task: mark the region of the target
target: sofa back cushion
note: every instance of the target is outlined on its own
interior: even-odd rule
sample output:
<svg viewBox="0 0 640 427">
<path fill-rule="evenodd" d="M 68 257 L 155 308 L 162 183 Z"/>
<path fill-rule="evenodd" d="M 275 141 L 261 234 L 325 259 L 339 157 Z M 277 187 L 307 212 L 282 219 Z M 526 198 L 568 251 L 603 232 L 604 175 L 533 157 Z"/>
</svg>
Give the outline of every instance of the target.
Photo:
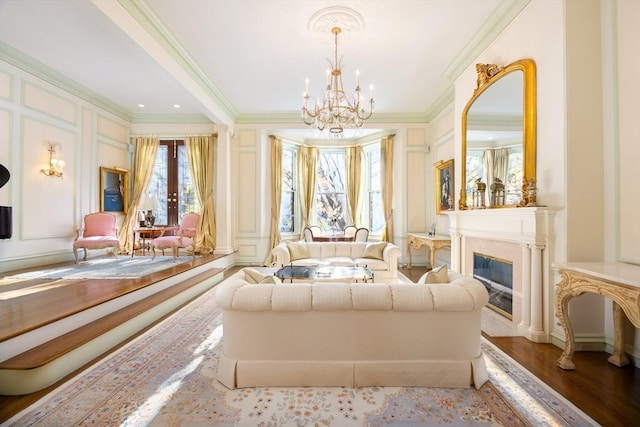
<svg viewBox="0 0 640 427">
<path fill-rule="evenodd" d="M 233 276 L 220 285 L 216 294 L 216 300 L 221 308 L 245 311 L 267 311 L 288 312 L 311 311 L 341 311 L 345 310 L 366 311 L 450 311 L 455 312 L 479 310 L 488 302 L 488 292 L 482 283 L 470 276 L 459 276 L 448 285 L 431 284 L 361 283 L 334 283 L 322 282 L 316 283 L 272 284 L 250 285 L 244 279 L 244 272 L 239 276 Z"/>
<path fill-rule="evenodd" d="M 289 250 L 290 256 L 291 261 L 308 258 L 310 257 L 310 254 L 306 242 L 295 242 L 287 241 L 286 244 Z"/>
<path fill-rule="evenodd" d="M 320 259 L 340 257 L 346 257 L 354 259 L 357 258 L 361 258 L 368 244 L 364 242 L 313 242 L 305 244 L 310 257 Z"/>
</svg>

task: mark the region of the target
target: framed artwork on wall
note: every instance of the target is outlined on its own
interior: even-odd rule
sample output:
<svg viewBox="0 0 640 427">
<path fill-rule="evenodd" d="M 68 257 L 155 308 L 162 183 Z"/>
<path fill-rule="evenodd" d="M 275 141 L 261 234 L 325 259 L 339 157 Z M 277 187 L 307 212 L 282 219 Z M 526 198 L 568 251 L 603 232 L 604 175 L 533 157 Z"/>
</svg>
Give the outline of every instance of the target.
<svg viewBox="0 0 640 427">
<path fill-rule="evenodd" d="M 454 160 L 451 159 L 447 161 L 441 161 L 435 164 L 436 202 L 436 214 L 439 214 L 443 211 L 454 210 L 454 192 L 455 188 L 454 181 Z"/>
<path fill-rule="evenodd" d="M 100 167 L 100 211 L 107 212 L 121 213 L 126 214 L 128 206 L 128 171 L 124 169 L 114 168 Z"/>
</svg>

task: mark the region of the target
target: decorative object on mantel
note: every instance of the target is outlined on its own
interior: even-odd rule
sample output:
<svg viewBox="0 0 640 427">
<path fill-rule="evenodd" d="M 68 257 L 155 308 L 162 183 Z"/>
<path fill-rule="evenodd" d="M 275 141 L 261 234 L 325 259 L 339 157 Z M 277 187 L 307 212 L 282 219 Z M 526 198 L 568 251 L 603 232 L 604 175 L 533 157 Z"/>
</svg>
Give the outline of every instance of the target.
<svg viewBox="0 0 640 427">
<path fill-rule="evenodd" d="M 504 184 L 501 179 L 495 177 L 493 184 L 490 185 L 491 199 L 490 203 L 492 206 L 499 205 L 505 205 L 505 188 Z"/>
<path fill-rule="evenodd" d="M 522 207 L 533 207 L 538 206 L 536 200 L 537 192 L 536 181 L 534 178 L 529 180 L 525 180 L 522 186 L 522 192 L 523 196 L 521 202 L 519 206 Z"/>
<path fill-rule="evenodd" d="M 60 145 L 59 143 L 47 141 L 46 143 L 48 146 L 47 151 L 49 152 L 49 156 L 48 167 L 41 169 L 42 173 L 47 176 L 58 177 L 63 177 L 63 169 L 65 165 L 65 162 L 56 158 L 56 151 L 55 147 Z"/>
<path fill-rule="evenodd" d="M 486 183 L 481 182 L 481 178 L 479 178 L 475 181 L 475 185 L 473 191 L 473 207 L 482 209 L 486 208 L 485 199 L 486 187 Z"/>
<path fill-rule="evenodd" d="M 374 110 L 373 85 L 370 86 L 370 93 L 368 105 L 363 104 L 359 78 L 359 70 L 355 72 L 356 78 L 355 93 L 350 95 L 344 92 L 342 77 L 341 62 L 338 58 L 338 35 L 342 33 L 344 28 L 347 32 L 354 32 L 361 31 L 363 24 L 359 21 L 363 20 L 356 12 L 344 7 L 324 9 L 312 17 L 309 24 L 310 30 L 316 31 L 331 21 L 332 25 L 330 30 L 333 35 L 335 47 L 334 52 L 334 62 L 328 59 L 330 67 L 327 71 L 326 80 L 326 89 L 318 97 L 315 102 L 309 102 L 309 79 L 307 79 L 303 96 L 302 119 L 305 124 L 315 126 L 321 131 L 328 127 L 331 134 L 335 136 L 341 135 L 345 128 L 361 128 L 366 120 L 370 118 Z"/>
</svg>

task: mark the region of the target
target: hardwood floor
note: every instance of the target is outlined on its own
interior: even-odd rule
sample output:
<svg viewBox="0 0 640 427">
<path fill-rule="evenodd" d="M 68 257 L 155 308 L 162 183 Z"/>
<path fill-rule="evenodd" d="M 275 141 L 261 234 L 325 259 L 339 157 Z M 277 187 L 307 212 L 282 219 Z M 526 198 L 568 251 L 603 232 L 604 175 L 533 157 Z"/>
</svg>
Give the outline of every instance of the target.
<svg viewBox="0 0 640 427">
<path fill-rule="evenodd" d="M 605 426 L 624 426 L 637 425 L 640 421 L 640 370 L 634 367 L 617 368 L 607 362 L 608 354 L 603 352 L 577 352 L 574 357 L 576 371 L 565 371 L 555 366 L 556 362 L 561 353 L 560 349 L 550 344 L 539 344 L 531 342 L 522 337 L 491 337 L 485 334 L 486 338 L 556 391 L 590 416 L 598 423 Z M 21 396 L 0 396 L 0 423 L 36 401 L 58 386 L 72 378 L 77 373 L 73 373 L 51 387 L 33 394 Z M 410 270 L 401 267 L 401 272 L 413 281 L 417 281 L 426 270 L 415 267 Z M 226 271 L 226 276 L 237 271 L 238 267 Z"/>
</svg>

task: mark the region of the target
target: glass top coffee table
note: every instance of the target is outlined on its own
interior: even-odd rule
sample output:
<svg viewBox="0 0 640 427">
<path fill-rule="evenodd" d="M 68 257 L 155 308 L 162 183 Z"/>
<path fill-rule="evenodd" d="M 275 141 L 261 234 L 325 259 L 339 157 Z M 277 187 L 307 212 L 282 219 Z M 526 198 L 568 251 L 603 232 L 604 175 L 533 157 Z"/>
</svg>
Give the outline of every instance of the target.
<svg viewBox="0 0 640 427">
<path fill-rule="evenodd" d="M 365 284 L 369 281 L 373 281 L 373 273 L 369 268 L 363 267 L 331 266 L 300 266 L 291 265 L 280 268 L 274 275 L 284 281 L 288 280 L 292 282 L 296 280 L 331 281 L 336 281 L 343 280 L 357 282 L 362 280 Z"/>
</svg>

